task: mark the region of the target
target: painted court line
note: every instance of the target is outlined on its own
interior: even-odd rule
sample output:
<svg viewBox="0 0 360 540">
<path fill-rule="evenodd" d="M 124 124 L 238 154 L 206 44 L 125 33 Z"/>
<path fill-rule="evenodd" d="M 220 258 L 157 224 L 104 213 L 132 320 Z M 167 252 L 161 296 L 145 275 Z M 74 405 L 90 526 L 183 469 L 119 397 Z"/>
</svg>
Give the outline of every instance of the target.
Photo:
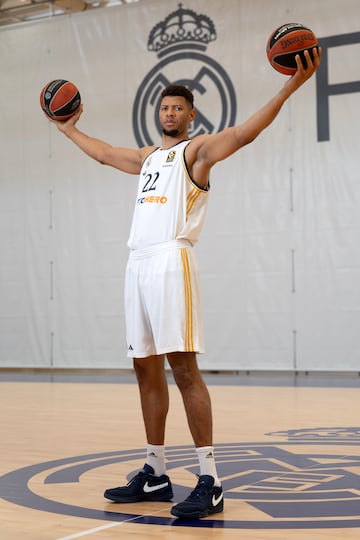
<svg viewBox="0 0 360 540">
<path fill-rule="evenodd" d="M 74 534 L 69 536 L 59 538 L 56 540 L 71 540 L 89 535 L 103 530 L 117 526 L 122 524 L 122 522 L 111 522 L 111 523 L 91 529 Z"/>
<path fill-rule="evenodd" d="M 55 540 L 72 540 L 94 534 L 100 531 L 130 523 L 137 520 L 140 516 L 138 516 L 119 522 L 111 522 L 107 524 L 94 528 L 77 533 L 69 536 L 58 538 Z M 164 509 L 161 510 L 151 515 L 163 513 Z"/>
</svg>

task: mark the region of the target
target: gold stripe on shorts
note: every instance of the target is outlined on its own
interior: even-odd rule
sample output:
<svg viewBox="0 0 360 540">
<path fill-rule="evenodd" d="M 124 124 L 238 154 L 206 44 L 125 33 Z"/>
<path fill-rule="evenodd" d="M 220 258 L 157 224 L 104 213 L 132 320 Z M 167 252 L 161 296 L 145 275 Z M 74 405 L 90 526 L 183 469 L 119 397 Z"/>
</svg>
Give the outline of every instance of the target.
<svg viewBox="0 0 360 540">
<path fill-rule="evenodd" d="M 194 349 L 193 336 L 193 325 L 192 302 L 192 288 L 191 283 L 190 268 L 187 249 L 185 248 L 181 248 L 181 254 L 182 262 L 184 273 L 184 283 L 185 305 L 186 314 L 185 329 L 185 350 L 188 352 L 192 352 Z"/>
</svg>

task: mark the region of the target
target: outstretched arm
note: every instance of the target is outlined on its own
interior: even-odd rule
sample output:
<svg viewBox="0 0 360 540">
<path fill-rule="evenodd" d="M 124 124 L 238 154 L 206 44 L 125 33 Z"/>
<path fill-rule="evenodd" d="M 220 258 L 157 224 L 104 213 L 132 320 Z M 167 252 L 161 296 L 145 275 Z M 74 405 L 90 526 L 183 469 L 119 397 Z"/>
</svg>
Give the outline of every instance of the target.
<svg viewBox="0 0 360 540">
<path fill-rule="evenodd" d="M 83 111 L 83 106 L 81 105 L 77 113 L 65 122 L 61 122 L 50 119 L 52 123 L 84 152 L 89 156 L 102 164 L 108 165 L 131 174 L 137 174 L 140 172 L 142 163 L 146 156 L 151 150 L 151 148 L 134 149 L 122 148 L 116 148 L 105 142 L 87 135 L 78 129 L 76 125 Z"/>
<path fill-rule="evenodd" d="M 249 118 L 242 124 L 234 127 L 227 128 L 213 136 L 208 135 L 200 136 L 194 140 L 192 154 L 190 154 L 191 148 L 189 147 L 189 156 L 188 160 L 192 169 L 192 173 L 197 182 L 201 183 L 207 179 L 210 169 L 215 163 L 224 159 L 251 142 L 267 127 L 273 122 L 286 100 L 313 75 L 320 65 L 321 51 L 316 48 L 313 49 L 314 59 L 312 62 L 309 52 L 305 50 L 305 56 L 308 64 L 304 68 L 299 55 L 296 56 L 297 70 L 295 74 L 289 79 L 285 83 L 280 91 L 264 106 Z"/>
</svg>

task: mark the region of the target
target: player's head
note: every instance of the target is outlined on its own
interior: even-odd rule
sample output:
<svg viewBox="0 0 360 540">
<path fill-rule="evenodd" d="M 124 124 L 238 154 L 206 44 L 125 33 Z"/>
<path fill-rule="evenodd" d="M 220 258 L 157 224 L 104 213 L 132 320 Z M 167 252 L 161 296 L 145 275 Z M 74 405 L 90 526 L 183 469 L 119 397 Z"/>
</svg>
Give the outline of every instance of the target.
<svg viewBox="0 0 360 540">
<path fill-rule="evenodd" d="M 171 84 L 164 89 L 161 94 L 161 98 L 163 98 L 167 96 L 180 96 L 184 97 L 186 101 L 189 105 L 191 109 L 194 107 L 194 97 L 192 93 L 189 89 L 182 85 Z"/>
<path fill-rule="evenodd" d="M 184 138 L 188 138 L 188 131 L 190 123 L 194 120 L 196 113 L 193 107 L 193 94 L 185 86 L 179 85 L 170 85 L 161 92 L 161 98 L 159 116 L 163 135 L 173 137 L 183 136 Z"/>
</svg>

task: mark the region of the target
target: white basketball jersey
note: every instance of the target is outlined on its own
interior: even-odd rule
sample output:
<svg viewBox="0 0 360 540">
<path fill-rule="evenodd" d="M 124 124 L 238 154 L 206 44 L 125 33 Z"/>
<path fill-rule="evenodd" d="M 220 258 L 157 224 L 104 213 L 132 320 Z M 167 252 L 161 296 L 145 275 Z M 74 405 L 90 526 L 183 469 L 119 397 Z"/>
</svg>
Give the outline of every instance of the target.
<svg viewBox="0 0 360 540">
<path fill-rule="evenodd" d="M 192 245 L 197 242 L 203 225 L 207 208 L 209 193 L 207 189 L 199 188 L 192 179 L 187 169 L 184 157 L 184 150 L 191 141 L 182 141 L 169 149 L 163 150 L 159 147 L 147 157 L 141 169 L 137 195 L 128 245 L 132 249 L 143 249 L 153 245 L 180 239 L 187 239 Z"/>
</svg>

